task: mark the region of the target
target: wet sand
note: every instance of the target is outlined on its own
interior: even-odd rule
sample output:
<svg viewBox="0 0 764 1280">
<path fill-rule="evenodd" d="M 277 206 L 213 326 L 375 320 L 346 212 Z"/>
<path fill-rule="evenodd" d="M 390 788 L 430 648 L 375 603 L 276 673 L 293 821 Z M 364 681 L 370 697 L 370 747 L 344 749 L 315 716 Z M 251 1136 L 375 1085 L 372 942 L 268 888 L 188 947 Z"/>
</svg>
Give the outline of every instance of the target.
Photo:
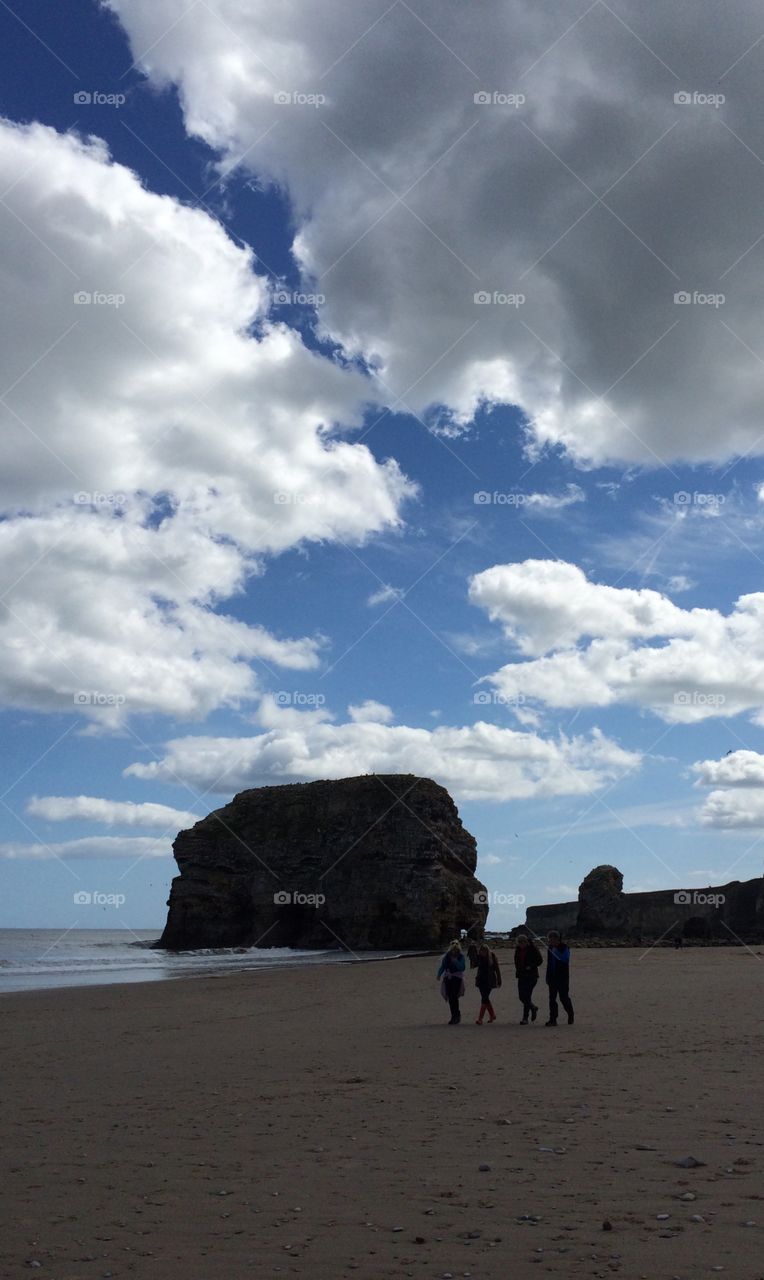
<svg viewBox="0 0 764 1280">
<path fill-rule="evenodd" d="M 0 1065 L 3 1081 L 0 1270 L 3 1280 L 35 1274 L 46 1280 L 242 1280 L 246 1277 L 374 1278 L 469 1276 L 476 1280 L 504 1280 L 532 1272 L 541 1276 L 764 1280 L 764 947 L 684 950 L 595 950 L 574 952 L 571 989 L 578 1016 L 573 1027 L 518 1026 L 520 1011 L 507 963 L 494 1026 L 474 1026 L 479 998 L 469 979 L 461 1026 L 449 1027 L 430 958 L 145 984 L 0 996 Z M 687 1155 L 703 1162 L 696 1168 L 676 1166 Z"/>
</svg>

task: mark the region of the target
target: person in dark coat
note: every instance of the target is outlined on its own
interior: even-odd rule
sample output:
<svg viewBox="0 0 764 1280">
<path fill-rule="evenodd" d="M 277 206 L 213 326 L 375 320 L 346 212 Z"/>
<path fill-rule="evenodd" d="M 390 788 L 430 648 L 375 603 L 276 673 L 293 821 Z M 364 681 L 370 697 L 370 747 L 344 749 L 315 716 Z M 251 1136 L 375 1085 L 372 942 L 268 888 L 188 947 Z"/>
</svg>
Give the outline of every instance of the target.
<svg viewBox="0 0 764 1280">
<path fill-rule="evenodd" d="M 538 981 L 539 969 L 543 961 L 541 953 L 525 934 L 519 934 L 516 940 L 514 959 L 518 990 L 518 995 L 523 1007 L 523 1015 L 520 1025 L 526 1025 L 530 1019 L 535 1022 L 539 1009 L 533 1002 L 532 997 L 533 991 Z"/>
<path fill-rule="evenodd" d="M 469 944 L 467 951 L 467 956 L 469 961 L 470 969 L 474 969 L 477 965 L 478 961 L 478 948 L 475 942 L 471 941 Z"/>
<path fill-rule="evenodd" d="M 496 954 L 488 948 L 487 944 L 483 943 L 478 949 L 477 970 L 475 981 L 481 997 L 480 1013 L 475 1023 L 482 1025 L 485 1013 L 488 1013 L 489 1023 L 495 1022 L 496 1017 L 491 1000 L 492 991 L 496 988 L 501 986 L 501 973 Z"/>
<path fill-rule="evenodd" d="M 574 1012 L 569 992 L 570 950 L 557 931 L 550 931 L 548 935 L 546 981 L 549 991 L 549 1019 L 545 1026 L 556 1026 L 558 1013 L 557 996 L 567 1013 L 569 1025 L 574 1022 Z"/>
<path fill-rule="evenodd" d="M 463 993 L 464 985 L 465 958 L 459 940 L 454 940 L 443 957 L 436 977 L 442 980 L 445 995 L 448 1001 L 451 1014 L 449 1025 L 457 1025 L 461 1020 L 459 1001 Z"/>
</svg>

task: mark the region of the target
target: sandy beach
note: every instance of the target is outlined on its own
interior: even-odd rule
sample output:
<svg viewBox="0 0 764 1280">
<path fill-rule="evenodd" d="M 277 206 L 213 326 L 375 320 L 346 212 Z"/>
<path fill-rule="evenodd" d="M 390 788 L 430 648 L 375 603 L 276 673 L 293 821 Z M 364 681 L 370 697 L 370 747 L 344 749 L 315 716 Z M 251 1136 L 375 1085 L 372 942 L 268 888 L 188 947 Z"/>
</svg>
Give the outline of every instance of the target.
<svg viewBox="0 0 764 1280">
<path fill-rule="evenodd" d="M 494 1026 L 474 1026 L 478 997 L 469 980 L 461 1026 L 448 1028 L 433 958 L 132 985 L 4 995 L 0 1000 L 3 1093 L 2 1132 L 3 1227 L 0 1260 L 2 1280 L 35 1272 L 46 1280 L 239 1280 L 244 1276 L 470 1278 L 496 1280 L 537 1270 L 541 1276 L 608 1276 L 690 1280 L 720 1274 L 739 1280 L 764 1278 L 764 1074 L 761 1069 L 764 947 L 674 951 L 596 950 L 574 952 L 572 989 L 578 1017 L 573 1027 L 518 1026 L 520 1010 L 507 965 Z M 703 1163 L 689 1169 L 676 1163 L 688 1155 Z"/>
</svg>

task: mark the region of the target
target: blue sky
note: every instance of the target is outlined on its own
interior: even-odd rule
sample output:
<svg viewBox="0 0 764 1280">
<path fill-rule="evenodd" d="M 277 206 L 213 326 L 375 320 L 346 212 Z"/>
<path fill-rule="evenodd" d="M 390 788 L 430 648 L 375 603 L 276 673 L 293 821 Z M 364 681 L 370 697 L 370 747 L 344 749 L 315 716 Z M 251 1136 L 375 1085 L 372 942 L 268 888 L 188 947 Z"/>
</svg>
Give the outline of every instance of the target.
<svg viewBox="0 0 764 1280">
<path fill-rule="evenodd" d="M 502 895 L 538 902 L 570 898 L 592 865 L 615 862 L 630 889 L 703 885 L 761 874 L 764 772 L 764 528 L 761 397 L 764 344 L 758 305 L 760 136 L 754 31 L 744 13 L 716 51 L 699 39 L 678 65 L 678 30 L 656 15 L 634 35 L 599 9 L 562 42 L 563 10 L 532 18 L 522 5 L 490 3 L 483 32 L 469 32 L 456 8 L 331 4 L 323 30 L 300 2 L 275 17 L 262 5 L 185 4 L 74 0 L 62 12 L 35 1 L 0 11 L 6 260 L 0 266 L 10 302 L 3 376 L 9 478 L 2 491 L 4 645 L 11 656 L 2 685 L 1 926 L 159 928 L 174 866 L 168 850 L 182 815 L 203 815 L 243 786 L 369 771 L 425 772 L 448 787 L 479 844 L 479 874 L 497 896 L 489 923 L 500 928 L 523 917 Z M 520 107 L 474 104 L 473 90 L 522 90 Z M 80 889 L 125 896 L 119 909 L 74 904 Z M 75 290 L 124 301 L 71 304 Z M 718 190 L 703 157 L 719 146 Z M 282 304 L 282 291 L 318 299 Z"/>
</svg>

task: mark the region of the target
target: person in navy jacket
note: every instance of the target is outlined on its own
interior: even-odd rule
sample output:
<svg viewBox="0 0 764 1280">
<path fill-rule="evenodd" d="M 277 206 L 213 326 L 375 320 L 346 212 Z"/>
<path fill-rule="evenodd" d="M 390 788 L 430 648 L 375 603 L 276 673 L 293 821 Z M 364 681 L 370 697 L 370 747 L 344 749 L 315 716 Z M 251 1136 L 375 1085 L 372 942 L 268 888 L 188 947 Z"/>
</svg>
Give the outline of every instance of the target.
<svg viewBox="0 0 764 1280">
<path fill-rule="evenodd" d="M 461 1020 L 459 1001 L 464 989 L 465 958 L 459 940 L 454 940 L 450 945 L 442 960 L 436 977 L 443 980 L 444 992 L 449 1004 L 451 1015 L 449 1025 L 457 1025 Z"/>
<path fill-rule="evenodd" d="M 557 931 L 549 931 L 548 938 L 546 972 L 545 978 L 549 993 L 549 1019 L 545 1026 L 556 1026 L 558 1013 L 557 997 L 567 1013 L 569 1025 L 574 1022 L 574 1012 L 569 993 L 570 950 Z"/>
</svg>

